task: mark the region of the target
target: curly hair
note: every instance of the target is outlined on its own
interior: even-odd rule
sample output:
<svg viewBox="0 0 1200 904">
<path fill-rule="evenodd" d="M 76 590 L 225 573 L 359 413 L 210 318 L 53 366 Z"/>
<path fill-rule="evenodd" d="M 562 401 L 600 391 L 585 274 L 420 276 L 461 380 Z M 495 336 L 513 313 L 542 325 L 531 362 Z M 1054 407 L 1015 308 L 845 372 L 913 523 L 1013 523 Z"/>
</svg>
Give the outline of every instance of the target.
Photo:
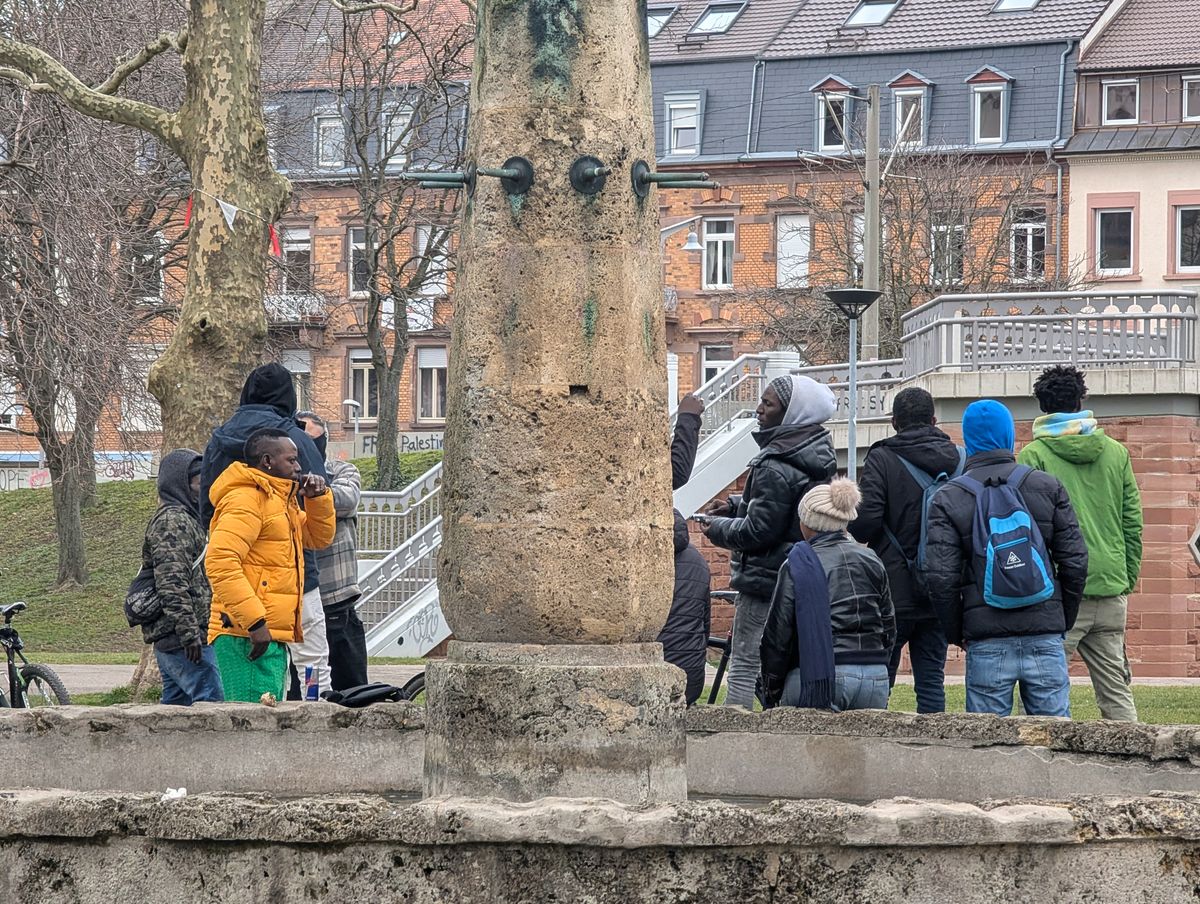
<svg viewBox="0 0 1200 904">
<path fill-rule="evenodd" d="M 1079 411 L 1088 392 L 1083 373 L 1078 368 L 1068 365 L 1056 365 L 1044 370 L 1034 383 L 1034 394 L 1038 399 L 1041 410 L 1045 413 L 1067 413 Z"/>
<path fill-rule="evenodd" d="M 893 401 L 892 414 L 895 427 L 900 430 L 918 426 L 928 426 L 934 422 L 935 412 L 934 400 L 926 390 L 916 387 L 910 387 L 897 394 Z"/>
</svg>

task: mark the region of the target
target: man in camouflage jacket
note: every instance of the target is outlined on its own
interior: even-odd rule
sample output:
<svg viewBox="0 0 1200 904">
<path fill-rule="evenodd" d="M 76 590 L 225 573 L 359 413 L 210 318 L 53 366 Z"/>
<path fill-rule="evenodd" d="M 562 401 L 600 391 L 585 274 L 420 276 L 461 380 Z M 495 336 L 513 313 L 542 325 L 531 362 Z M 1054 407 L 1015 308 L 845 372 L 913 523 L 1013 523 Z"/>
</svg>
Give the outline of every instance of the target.
<svg viewBox="0 0 1200 904">
<path fill-rule="evenodd" d="M 178 449 L 165 456 L 160 464 L 157 485 L 160 505 L 147 527 L 142 552 L 143 566 L 153 567 L 156 592 L 162 603 L 162 614 L 142 628 L 144 642 L 153 645 L 163 682 L 162 704 L 186 705 L 196 702 L 220 702 L 225 698 L 213 651 L 206 641 L 212 593 L 203 567 L 196 567 L 205 547 L 205 535 L 199 523 L 199 490 L 201 454 L 189 449 Z"/>
</svg>

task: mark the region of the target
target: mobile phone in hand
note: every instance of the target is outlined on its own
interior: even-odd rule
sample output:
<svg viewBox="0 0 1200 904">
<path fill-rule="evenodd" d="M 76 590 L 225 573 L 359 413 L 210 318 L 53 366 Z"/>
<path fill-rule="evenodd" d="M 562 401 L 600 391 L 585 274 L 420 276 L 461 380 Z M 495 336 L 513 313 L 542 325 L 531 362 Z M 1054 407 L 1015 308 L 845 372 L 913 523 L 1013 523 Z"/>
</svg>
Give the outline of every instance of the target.
<svg viewBox="0 0 1200 904">
<path fill-rule="evenodd" d="M 690 516 L 689 516 L 687 520 L 693 521 L 701 525 L 707 525 L 711 523 L 712 519 L 709 515 L 701 513 L 696 513 Z"/>
</svg>

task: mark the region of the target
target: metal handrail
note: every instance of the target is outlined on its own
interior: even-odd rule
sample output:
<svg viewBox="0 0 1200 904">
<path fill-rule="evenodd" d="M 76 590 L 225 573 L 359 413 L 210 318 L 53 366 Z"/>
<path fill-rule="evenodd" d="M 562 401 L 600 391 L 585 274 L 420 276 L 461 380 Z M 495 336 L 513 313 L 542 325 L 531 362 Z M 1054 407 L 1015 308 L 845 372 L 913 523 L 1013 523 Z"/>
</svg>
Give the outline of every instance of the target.
<svg viewBox="0 0 1200 904">
<path fill-rule="evenodd" d="M 386 557 L 378 565 L 359 580 L 361 595 L 354 606 L 368 631 L 377 625 L 392 612 L 399 608 L 436 581 L 437 557 L 442 537 L 442 519 L 440 514 Z"/>
<path fill-rule="evenodd" d="M 395 492 L 366 491 L 361 496 L 358 511 L 358 550 L 361 557 L 385 556 L 400 546 L 441 513 L 441 495 L 442 465 L 440 461 L 402 490 Z"/>
</svg>

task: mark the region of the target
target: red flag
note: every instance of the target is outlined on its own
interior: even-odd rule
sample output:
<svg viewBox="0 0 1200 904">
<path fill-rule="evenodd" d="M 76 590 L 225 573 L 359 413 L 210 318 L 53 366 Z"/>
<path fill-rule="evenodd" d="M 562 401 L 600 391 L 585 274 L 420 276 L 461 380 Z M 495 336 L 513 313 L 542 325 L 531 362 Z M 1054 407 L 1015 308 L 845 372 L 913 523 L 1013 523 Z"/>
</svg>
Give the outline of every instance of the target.
<svg viewBox="0 0 1200 904">
<path fill-rule="evenodd" d="M 269 234 L 271 249 L 271 254 L 276 257 L 282 257 L 279 239 L 277 232 L 273 224 L 269 224 Z"/>
<path fill-rule="evenodd" d="M 185 213 L 184 228 L 186 229 L 190 223 L 192 215 L 193 202 L 193 198 L 192 194 L 189 194 L 186 205 Z"/>
</svg>

